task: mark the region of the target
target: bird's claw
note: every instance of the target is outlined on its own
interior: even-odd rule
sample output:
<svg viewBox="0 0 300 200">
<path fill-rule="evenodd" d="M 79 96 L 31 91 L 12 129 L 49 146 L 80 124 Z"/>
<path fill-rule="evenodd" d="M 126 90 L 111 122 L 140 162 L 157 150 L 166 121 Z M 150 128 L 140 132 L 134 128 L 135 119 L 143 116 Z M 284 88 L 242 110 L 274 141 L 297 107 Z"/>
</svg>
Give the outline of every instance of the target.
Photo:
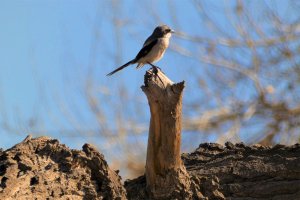
<svg viewBox="0 0 300 200">
<path fill-rule="evenodd" d="M 158 69 L 162 72 L 160 68 L 156 66 L 149 62 L 147 63 L 152 66 L 153 74 L 155 75 L 155 79 L 158 77 L 161 82 L 163 85 L 164 87 L 164 84 L 160 77 L 158 75 Z"/>
<path fill-rule="evenodd" d="M 158 74 L 158 68 L 161 72 L 161 69 L 158 67 L 149 62 L 147 63 L 152 66 L 153 73 L 156 75 Z"/>
<path fill-rule="evenodd" d="M 152 66 L 153 72 L 155 75 L 156 77 L 158 74 L 158 68 L 156 66 Z"/>
</svg>

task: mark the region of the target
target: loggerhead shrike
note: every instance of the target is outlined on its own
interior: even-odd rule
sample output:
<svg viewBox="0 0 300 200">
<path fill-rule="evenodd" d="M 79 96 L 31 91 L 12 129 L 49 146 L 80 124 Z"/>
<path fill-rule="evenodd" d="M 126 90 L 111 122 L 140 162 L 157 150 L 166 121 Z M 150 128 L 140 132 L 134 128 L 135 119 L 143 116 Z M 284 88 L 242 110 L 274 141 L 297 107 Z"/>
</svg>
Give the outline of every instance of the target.
<svg viewBox="0 0 300 200">
<path fill-rule="evenodd" d="M 132 64 L 138 64 L 136 68 L 140 68 L 146 64 L 150 64 L 152 67 L 157 68 L 152 63 L 157 61 L 161 59 L 169 45 L 169 40 L 171 36 L 172 35 L 170 34 L 175 32 L 166 25 L 163 25 L 156 27 L 153 32 L 147 39 L 144 43 L 142 48 L 134 59 L 116 69 L 108 74 L 106 76 L 110 76 L 128 66 Z"/>
</svg>

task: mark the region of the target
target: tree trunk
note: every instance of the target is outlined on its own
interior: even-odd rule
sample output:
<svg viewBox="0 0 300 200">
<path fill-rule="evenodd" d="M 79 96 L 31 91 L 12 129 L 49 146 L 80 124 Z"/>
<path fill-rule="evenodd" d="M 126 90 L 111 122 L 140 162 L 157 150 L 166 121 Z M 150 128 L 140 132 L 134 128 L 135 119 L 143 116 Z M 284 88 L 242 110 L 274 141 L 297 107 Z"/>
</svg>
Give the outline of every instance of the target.
<svg viewBox="0 0 300 200">
<path fill-rule="evenodd" d="M 152 199 L 163 199 L 170 198 L 173 196 L 182 196 L 182 199 L 189 199 L 191 195 L 189 191 L 190 184 L 190 180 L 185 168 L 181 160 L 180 148 L 181 140 L 182 102 L 182 95 L 184 87 L 184 82 L 176 83 L 175 84 L 159 70 L 157 74 L 154 74 L 152 69 L 146 72 L 144 81 L 145 85 L 141 87 L 143 91 L 147 96 L 151 114 L 147 152 L 146 171 L 147 189 Z"/>
</svg>

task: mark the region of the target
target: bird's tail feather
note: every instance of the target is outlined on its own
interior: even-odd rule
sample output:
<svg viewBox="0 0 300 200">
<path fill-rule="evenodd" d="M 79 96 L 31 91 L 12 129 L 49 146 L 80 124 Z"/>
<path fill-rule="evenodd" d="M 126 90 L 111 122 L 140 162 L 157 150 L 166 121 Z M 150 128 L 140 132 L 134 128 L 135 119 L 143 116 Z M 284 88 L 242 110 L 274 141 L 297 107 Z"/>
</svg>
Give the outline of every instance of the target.
<svg viewBox="0 0 300 200">
<path fill-rule="evenodd" d="M 144 66 L 144 64 L 143 63 L 139 63 L 136 67 L 136 69 L 138 69 Z"/>
<path fill-rule="evenodd" d="M 106 75 L 106 76 L 110 76 L 119 71 L 123 69 L 131 64 L 134 64 L 136 61 L 136 59 L 134 59 L 132 60 L 127 63 L 123 65 L 111 72 Z"/>
</svg>

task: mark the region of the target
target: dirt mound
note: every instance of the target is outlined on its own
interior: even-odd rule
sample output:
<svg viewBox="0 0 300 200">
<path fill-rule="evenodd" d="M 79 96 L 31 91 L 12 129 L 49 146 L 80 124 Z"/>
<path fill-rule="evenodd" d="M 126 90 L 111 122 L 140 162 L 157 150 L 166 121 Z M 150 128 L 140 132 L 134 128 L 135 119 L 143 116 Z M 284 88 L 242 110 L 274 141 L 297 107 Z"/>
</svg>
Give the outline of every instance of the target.
<svg viewBox="0 0 300 200">
<path fill-rule="evenodd" d="M 64 145 L 59 143 L 58 140 L 42 137 L 34 139 L 27 137 L 24 141 L 5 151 L 0 151 L 0 199 L 87 199 L 126 199 L 126 192 L 120 181 L 121 177 L 117 175 L 114 171 L 110 170 L 105 160 L 103 155 L 90 145 L 86 143 L 81 150 L 72 150 Z"/>
</svg>

